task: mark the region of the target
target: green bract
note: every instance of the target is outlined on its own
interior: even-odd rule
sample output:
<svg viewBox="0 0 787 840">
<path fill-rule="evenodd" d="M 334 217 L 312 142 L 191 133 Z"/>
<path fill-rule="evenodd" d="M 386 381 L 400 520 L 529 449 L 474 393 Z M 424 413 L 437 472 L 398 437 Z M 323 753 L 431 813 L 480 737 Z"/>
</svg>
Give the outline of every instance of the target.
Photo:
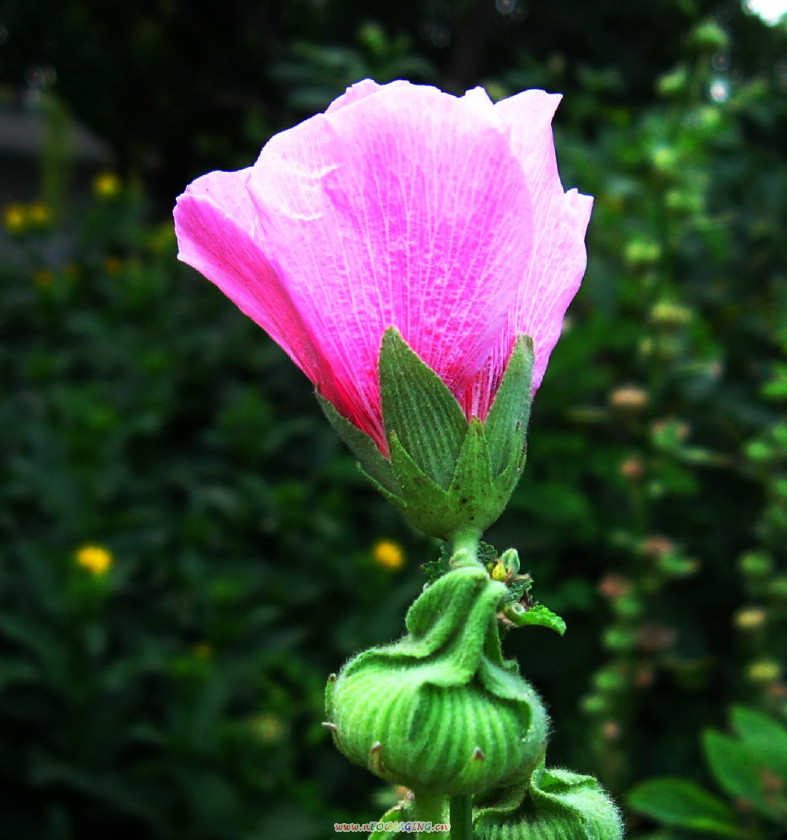
<svg viewBox="0 0 787 840">
<path fill-rule="evenodd" d="M 401 509 L 410 524 L 425 533 L 450 541 L 459 532 L 482 533 L 501 515 L 521 475 L 525 461 L 526 432 L 530 409 L 533 356 L 533 342 L 527 335 L 518 337 L 486 422 L 467 418 L 458 402 L 445 383 L 409 347 L 395 328 L 389 328 L 383 338 L 379 365 L 383 420 L 390 451 L 390 460 L 384 457 L 370 438 L 342 416 L 324 398 L 317 397 L 331 423 L 357 457 L 365 474 L 391 502 Z"/>
<path fill-rule="evenodd" d="M 337 747 L 351 760 L 385 779 L 431 795 L 460 795 L 484 792 L 499 786 L 524 783 L 544 756 L 547 730 L 546 711 L 534 690 L 519 674 L 515 663 L 502 660 L 496 614 L 508 591 L 503 584 L 492 580 L 480 565 L 473 564 L 452 569 L 427 588 L 410 609 L 406 619 L 408 634 L 396 643 L 367 650 L 349 661 L 327 688 L 326 709 Z"/>
<path fill-rule="evenodd" d="M 509 789 L 506 796 L 496 805 L 476 810 L 473 835 L 476 840 L 621 840 L 623 833 L 621 817 L 617 807 L 595 778 L 562 769 L 547 769 L 542 765 L 534 772 L 529 785 L 519 792 Z"/>
</svg>

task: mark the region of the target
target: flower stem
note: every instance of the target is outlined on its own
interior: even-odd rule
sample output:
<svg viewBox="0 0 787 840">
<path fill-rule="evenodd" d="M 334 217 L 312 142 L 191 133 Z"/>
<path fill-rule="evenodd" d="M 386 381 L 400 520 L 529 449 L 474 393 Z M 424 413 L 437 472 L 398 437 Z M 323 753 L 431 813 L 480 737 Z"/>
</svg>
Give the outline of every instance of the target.
<svg viewBox="0 0 787 840">
<path fill-rule="evenodd" d="M 451 828 L 450 835 L 451 840 L 472 840 L 473 835 L 472 826 L 472 808 L 470 795 L 452 796 L 450 802 L 450 824 Z"/>
<path fill-rule="evenodd" d="M 445 796 L 430 794 L 423 792 L 413 791 L 415 805 L 414 812 L 416 821 L 431 823 L 432 825 L 443 822 L 444 801 Z M 418 832 L 417 836 L 418 840 L 434 840 L 435 835 L 431 832 Z"/>
<path fill-rule="evenodd" d="M 480 533 L 474 529 L 466 529 L 468 530 L 458 531 L 452 538 L 452 548 L 454 557 L 460 562 L 454 563 L 452 558 L 452 567 L 471 564 L 478 563 L 478 549 L 480 537 Z"/>
</svg>

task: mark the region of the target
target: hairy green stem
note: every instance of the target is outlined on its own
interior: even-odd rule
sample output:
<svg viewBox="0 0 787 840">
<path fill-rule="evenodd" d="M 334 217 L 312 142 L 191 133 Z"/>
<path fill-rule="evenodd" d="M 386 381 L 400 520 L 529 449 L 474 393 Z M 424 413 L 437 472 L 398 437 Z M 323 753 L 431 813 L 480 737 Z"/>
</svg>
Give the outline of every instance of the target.
<svg viewBox="0 0 787 840">
<path fill-rule="evenodd" d="M 451 828 L 450 835 L 451 840 L 472 840 L 473 835 L 472 824 L 472 799 L 470 795 L 450 797 L 450 824 Z"/>
<path fill-rule="evenodd" d="M 413 791 L 415 807 L 414 810 L 416 821 L 436 824 L 443 822 L 443 814 L 445 797 L 441 795 L 428 794 L 422 791 Z M 433 832 L 418 832 L 417 836 L 419 840 L 434 840 L 435 836 Z"/>
<path fill-rule="evenodd" d="M 478 549 L 480 537 L 480 533 L 474 529 L 467 529 L 454 534 L 452 540 L 452 549 L 454 556 L 462 553 L 466 559 L 465 563 L 460 562 L 456 565 L 464 565 L 469 562 L 478 563 Z"/>
</svg>

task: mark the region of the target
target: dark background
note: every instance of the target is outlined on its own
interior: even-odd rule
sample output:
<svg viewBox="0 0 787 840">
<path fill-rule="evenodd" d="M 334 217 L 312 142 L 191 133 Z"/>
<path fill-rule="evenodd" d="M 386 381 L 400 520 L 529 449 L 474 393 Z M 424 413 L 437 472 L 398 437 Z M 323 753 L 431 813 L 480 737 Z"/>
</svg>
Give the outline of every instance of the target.
<svg viewBox="0 0 787 840">
<path fill-rule="evenodd" d="M 548 763 L 596 774 L 625 805 L 634 838 L 703 836 L 649 822 L 631 791 L 654 776 L 682 777 L 670 790 L 700 807 L 694 782 L 717 796 L 717 818 L 750 839 L 784 836 L 786 782 L 738 730 L 723 760 L 708 746 L 710 730 L 729 731 L 730 709 L 743 703 L 783 723 L 787 709 L 787 570 L 784 553 L 787 520 L 786 211 L 787 29 L 767 26 L 736 3 L 693 0 L 437 2 L 226 2 L 206 6 L 168 0 L 121 4 L 8 0 L 0 11 L 1 116 L 31 127 L 27 145 L 7 132 L 0 160 L 8 174 L 2 269 L 0 598 L 0 837 L 63 840 L 97 835 L 192 840 L 318 840 L 334 836 L 332 822 L 375 819 L 397 795 L 337 753 L 320 725 L 324 681 L 353 651 L 400 635 L 404 611 L 424 582 L 418 566 L 434 557 L 438 546 L 410 531 L 362 479 L 320 414 L 308 384 L 281 352 L 209 284 L 176 261 L 170 213 L 174 198 L 200 173 L 249 165 L 269 136 L 320 110 L 355 80 L 407 78 L 457 92 L 482 83 L 496 99 L 533 86 L 566 94 L 554 124 L 563 184 L 596 196 L 588 273 L 534 405 L 527 472 L 509 509 L 487 536 L 499 549 L 514 545 L 536 581 L 535 596 L 568 620 L 564 639 L 536 627 L 512 634 L 506 648 L 546 699 L 554 721 Z M 102 545 L 113 557 L 108 571 L 94 574 L 76 560 L 85 545 Z M 406 557 L 401 570 L 375 561 L 379 540 L 397 542 Z"/>
</svg>

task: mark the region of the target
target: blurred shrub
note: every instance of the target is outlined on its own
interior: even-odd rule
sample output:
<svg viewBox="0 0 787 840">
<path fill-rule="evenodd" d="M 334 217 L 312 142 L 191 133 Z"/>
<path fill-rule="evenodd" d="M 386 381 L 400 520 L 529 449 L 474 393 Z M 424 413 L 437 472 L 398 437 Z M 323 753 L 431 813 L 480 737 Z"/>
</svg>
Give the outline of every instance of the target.
<svg viewBox="0 0 787 840">
<path fill-rule="evenodd" d="M 321 837 L 334 811 L 344 818 L 355 805 L 350 768 L 326 742 L 320 729 L 323 681 L 356 648 L 397 634 L 404 606 L 417 592 L 414 564 L 405 557 L 420 545 L 364 484 L 321 417 L 305 381 L 278 350 L 211 288 L 176 263 L 172 227 L 143 224 L 139 194 L 113 177 L 99 178 L 94 200 L 78 211 L 66 246 L 57 232 L 16 221 L 31 216 L 27 208 L 8 215 L 20 249 L 16 268 L 6 272 L 0 363 L 7 389 L 0 414 L 4 469 L 0 577 L 0 806 L 0 837 L 75 837 L 100 830 L 127 837 Z"/>
<path fill-rule="evenodd" d="M 703 741 L 705 759 L 716 783 L 737 806 L 738 819 L 729 805 L 692 782 L 679 779 L 662 778 L 648 780 L 632 791 L 628 801 L 631 807 L 664 823 L 709 835 L 750 840 L 781 837 L 787 822 L 787 728 L 761 713 L 743 706 L 732 708 L 732 719 L 737 737 L 732 737 L 712 729 L 705 730 Z"/>
</svg>

